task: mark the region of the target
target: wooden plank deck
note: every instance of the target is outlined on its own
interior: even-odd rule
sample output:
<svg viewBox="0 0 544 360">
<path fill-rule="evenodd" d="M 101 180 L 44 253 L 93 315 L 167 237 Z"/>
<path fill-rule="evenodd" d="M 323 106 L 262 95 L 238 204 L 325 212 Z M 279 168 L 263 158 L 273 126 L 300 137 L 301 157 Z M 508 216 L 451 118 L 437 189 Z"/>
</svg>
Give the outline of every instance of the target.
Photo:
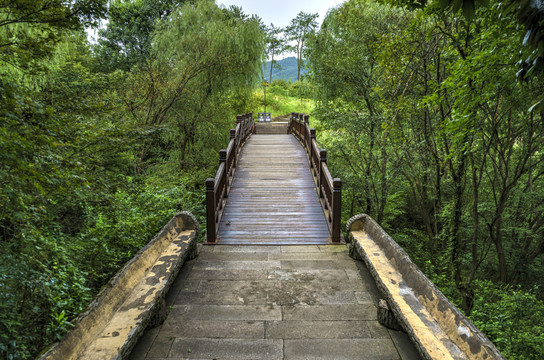
<svg viewBox="0 0 544 360">
<path fill-rule="evenodd" d="M 330 236 L 325 217 L 318 198 L 314 182 L 308 166 L 306 154 L 296 139 L 291 135 L 253 135 L 244 146 L 241 153 L 227 202 L 218 230 L 219 244 L 266 244 L 271 245 L 294 244 L 327 244 Z"/>
</svg>

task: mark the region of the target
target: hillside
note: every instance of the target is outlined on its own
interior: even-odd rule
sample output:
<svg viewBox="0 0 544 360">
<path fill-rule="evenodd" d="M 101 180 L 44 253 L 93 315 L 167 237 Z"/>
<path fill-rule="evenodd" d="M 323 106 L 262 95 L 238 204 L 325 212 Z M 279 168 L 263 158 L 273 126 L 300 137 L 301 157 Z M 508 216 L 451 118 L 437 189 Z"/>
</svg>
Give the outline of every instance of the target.
<svg viewBox="0 0 544 360">
<path fill-rule="evenodd" d="M 277 60 L 277 64 L 282 68 L 278 69 L 274 68 L 272 79 L 274 80 L 279 79 L 283 79 L 287 81 L 296 81 L 297 75 L 297 64 L 296 57 L 288 57 L 281 60 Z M 264 68 L 264 74 L 266 79 L 269 79 L 270 73 L 270 62 L 266 62 L 266 66 Z M 305 69 L 301 69 L 301 74 L 307 74 L 309 70 Z"/>
</svg>

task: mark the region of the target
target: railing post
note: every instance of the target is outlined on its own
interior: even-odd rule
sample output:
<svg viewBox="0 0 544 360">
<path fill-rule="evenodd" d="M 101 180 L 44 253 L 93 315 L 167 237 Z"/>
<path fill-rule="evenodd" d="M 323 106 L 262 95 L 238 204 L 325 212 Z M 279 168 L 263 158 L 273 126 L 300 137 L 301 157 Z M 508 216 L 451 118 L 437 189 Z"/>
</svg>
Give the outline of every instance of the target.
<svg viewBox="0 0 544 360">
<path fill-rule="evenodd" d="M 216 243 L 216 209 L 215 194 L 214 190 L 215 186 L 215 182 L 213 178 L 207 178 L 206 181 L 206 206 L 207 228 L 207 243 Z"/>
<path fill-rule="evenodd" d="M 307 129 L 309 128 L 309 115 L 304 115 L 304 131 L 305 141 L 307 153 L 309 153 L 310 147 L 309 145 L 311 144 L 310 135 L 311 134 L 307 133 Z"/>
<path fill-rule="evenodd" d="M 313 169 L 315 175 L 318 176 L 318 174 L 319 170 L 315 166 L 319 166 L 319 164 L 314 164 L 314 159 L 318 159 L 319 154 L 314 154 L 313 140 L 317 139 L 316 138 L 316 130 L 312 128 L 311 130 L 310 128 L 310 133 L 309 152 L 310 164 L 310 168 Z"/>
<path fill-rule="evenodd" d="M 323 164 L 327 162 L 327 153 L 325 149 L 321 149 L 320 152 L 319 165 L 318 188 L 319 198 L 323 198 L 324 194 L 323 193 L 323 188 L 322 183 L 327 180 L 324 179 L 324 170 Z"/>
<path fill-rule="evenodd" d="M 235 136 L 236 138 L 236 130 L 234 129 L 230 129 L 230 140 L 232 141 L 233 145 L 232 150 L 231 148 L 232 154 L 232 160 L 231 167 L 232 169 L 236 167 L 238 152 L 238 145 L 237 147 Z"/>
<path fill-rule="evenodd" d="M 299 118 L 298 125 L 299 123 L 299 129 L 300 137 L 302 142 L 305 143 L 305 139 L 304 135 L 305 135 L 303 130 L 304 126 L 304 120 L 303 118 L 304 114 L 302 113 L 300 113 L 298 114 Z"/>
<path fill-rule="evenodd" d="M 332 242 L 340 242 L 341 240 L 341 195 L 342 181 L 338 178 L 334 178 L 333 183 L 333 188 L 332 211 L 332 215 L 331 238 Z"/>
<path fill-rule="evenodd" d="M 224 184 L 224 189 L 223 189 L 225 198 L 226 197 L 228 197 L 228 185 L 229 187 L 228 180 L 228 176 L 227 159 L 227 152 L 224 148 L 219 151 L 219 162 L 220 166 L 223 162 L 224 165 L 224 169 L 222 177 L 222 179 L 220 179 L 220 183 Z M 220 204 L 220 208 L 222 208 L 222 204 Z"/>
<path fill-rule="evenodd" d="M 256 129 L 254 123 L 253 113 L 251 112 L 249 113 L 250 121 L 250 126 L 251 132 L 252 134 L 256 134 Z"/>
</svg>

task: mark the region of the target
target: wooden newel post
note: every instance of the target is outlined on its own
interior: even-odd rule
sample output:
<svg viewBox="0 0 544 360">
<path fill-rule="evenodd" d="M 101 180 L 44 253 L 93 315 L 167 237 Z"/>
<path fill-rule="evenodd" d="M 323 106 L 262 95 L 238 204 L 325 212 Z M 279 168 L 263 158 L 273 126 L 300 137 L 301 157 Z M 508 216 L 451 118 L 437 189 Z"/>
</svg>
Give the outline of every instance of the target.
<svg viewBox="0 0 544 360">
<path fill-rule="evenodd" d="M 321 149 L 320 152 L 319 157 L 320 155 L 319 164 L 319 171 L 318 182 L 319 196 L 321 199 L 324 195 L 323 192 L 323 188 L 322 183 L 327 180 L 324 179 L 325 174 L 324 176 L 323 164 L 327 162 L 327 153 L 325 149 Z"/>
<path fill-rule="evenodd" d="M 340 242 L 341 240 L 341 195 L 342 181 L 338 178 L 334 178 L 333 183 L 333 188 L 332 211 L 332 215 L 331 238 L 332 242 Z"/>
<path fill-rule="evenodd" d="M 214 190 L 215 186 L 215 180 L 212 178 L 208 178 L 206 181 L 206 208 L 207 230 L 207 243 L 216 243 L 216 217 L 215 194 Z"/>
</svg>

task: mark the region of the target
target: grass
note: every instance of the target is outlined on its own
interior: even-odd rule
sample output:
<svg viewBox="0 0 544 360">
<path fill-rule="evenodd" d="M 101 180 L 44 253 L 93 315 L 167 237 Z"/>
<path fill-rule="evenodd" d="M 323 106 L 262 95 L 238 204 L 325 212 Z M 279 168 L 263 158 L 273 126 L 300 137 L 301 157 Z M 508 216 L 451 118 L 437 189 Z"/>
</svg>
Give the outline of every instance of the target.
<svg viewBox="0 0 544 360">
<path fill-rule="evenodd" d="M 309 113 L 314 110 L 315 105 L 313 99 L 294 97 L 289 95 L 287 91 L 281 91 L 282 89 L 273 89 L 276 87 L 272 87 L 271 91 L 267 91 L 266 102 L 266 111 L 271 113 L 272 118 L 273 117 L 290 114 L 292 112 Z M 264 112 L 264 93 L 261 88 L 253 93 L 252 105 L 251 109 L 253 113 Z"/>
</svg>

